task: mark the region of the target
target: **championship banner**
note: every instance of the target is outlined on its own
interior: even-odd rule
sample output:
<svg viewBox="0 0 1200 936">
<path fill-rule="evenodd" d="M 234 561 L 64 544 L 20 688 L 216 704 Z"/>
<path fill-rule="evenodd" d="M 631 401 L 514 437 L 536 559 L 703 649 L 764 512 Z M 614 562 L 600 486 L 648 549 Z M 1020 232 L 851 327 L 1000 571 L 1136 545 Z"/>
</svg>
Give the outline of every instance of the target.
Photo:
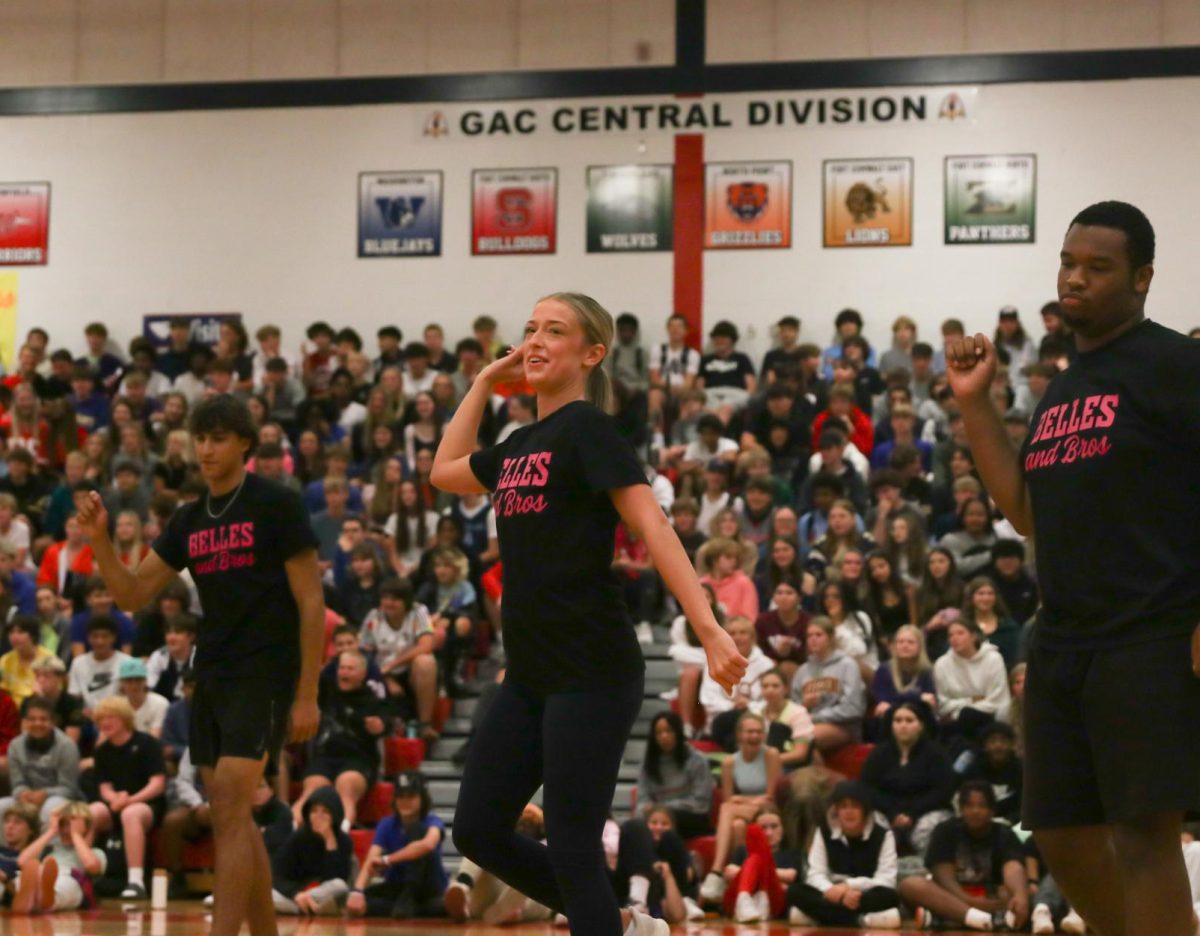
<svg viewBox="0 0 1200 936">
<path fill-rule="evenodd" d="M 705 168 L 706 180 L 705 211 L 705 247 L 711 249 L 766 248 L 789 248 L 791 235 L 791 195 L 792 161 L 768 162 L 707 163 Z"/>
<path fill-rule="evenodd" d="M 839 247 L 910 246 L 912 241 L 913 160 L 909 158 L 828 160 L 823 163 L 824 181 L 824 247 Z"/>
<path fill-rule="evenodd" d="M 48 239 L 50 184 L 45 182 L 32 183 L 0 183 L 0 265 L 46 265 L 48 256 Z"/>
<path fill-rule="evenodd" d="M 472 174 L 473 205 L 472 232 L 472 255 L 517 254 L 551 254 L 556 252 L 556 224 L 557 170 L 552 168 L 510 169 L 474 170 Z"/>
<path fill-rule="evenodd" d="M 1035 238 L 1036 204 L 1036 155 L 950 156 L 945 158 L 945 244 L 1033 243 Z"/>
<path fill-rule="evenodd" d="M 358 257 L 437 256 L 441 254 L 442 224 L 442 173 L 438 171 L 402 171 L 398 172 L 363 172 L 359 176 Z"/>
<path fill-rule="evenodd" d="M 672 251 L 673 247 L 673 167 L 669 165 L 626 165 L 622 166 L 592 166 L 587 169 L 587 253 Z"/>
</svg>

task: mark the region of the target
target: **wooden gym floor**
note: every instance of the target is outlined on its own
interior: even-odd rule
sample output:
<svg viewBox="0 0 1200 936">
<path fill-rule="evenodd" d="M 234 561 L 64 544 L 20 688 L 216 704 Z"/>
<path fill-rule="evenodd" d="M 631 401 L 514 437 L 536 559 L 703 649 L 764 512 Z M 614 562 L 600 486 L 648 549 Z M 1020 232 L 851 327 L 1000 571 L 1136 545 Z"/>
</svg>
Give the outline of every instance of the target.
<svg viewBox="0 0 1200 936">
<path fill-rule="evenodd" d="M 45 916 L 19 917 L 0 914 L 0 936 L 207 936 L 209 929 L 204 910 L 195 904 L 181 903 L 166 911 L 123 913 L 114 900 L 107 909 L 85 913 L 64 913 Z M 458 926 L 447 921 L 418 921 L 354 920 L 330 918 L 304 919 L 281 917 L 279 921 L 280 936 L 381 936 L 385 934 L 420 936 L 431 933 L 440 936 L 567 936 L 568 931 L 545 925 L 526 925 L 507 927 L 490 927 L 482 924 Z M 742 926 L 715 920 L 674 928 L 673 936 L 827 936 L 854 932 L 869 933 L 873 936 L 917 936 L 922 931 L 906 930 L 857 931 L 792 927 L 780 923 Z"/>
</svg>

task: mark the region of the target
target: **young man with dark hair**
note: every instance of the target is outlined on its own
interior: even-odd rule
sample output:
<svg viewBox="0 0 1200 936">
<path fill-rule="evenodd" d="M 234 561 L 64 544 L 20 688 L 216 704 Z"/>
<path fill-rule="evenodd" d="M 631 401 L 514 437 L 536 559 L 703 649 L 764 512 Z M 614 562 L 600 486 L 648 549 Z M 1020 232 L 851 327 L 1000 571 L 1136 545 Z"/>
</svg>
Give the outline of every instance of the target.
<svg viewBox="0 0 1200 936">
<path fill-rule="evenodd" d="M 1078 359 L 1051 381 L 1031 420 L 1031 429 L 1020 453 L 1014 451 L 1000 416 L 987 398 L 999 362 L 994 344 L 981 334 L 947 344 L 949 374 L 979 471 L 990 495 L 1018 532 L 1036 537 L 1042 608 L 1030 642 L 1024 709 L 1026 767 L 1023 818 L 1068 900 L 1097 932 L 1127 936 L 1192 936 L 1198 929 L 1179 843 L 1184 815 L 1200 806 L 1200 746 L 1194 742 L 1200 711 L 1200 499 L 1196 495 L 1200 451 L 1200 344 L 1145 317 L 1146 298 L 1154 275 L 1155 234 L 1147 216 L 1130 204 L 1103 201 L 1080 212 L 1069 225 L 1062 245 L 1057 283 L 1062 319 L 1073 330 Z"/>
<path fill-rule="evenodd" d="M 453 374 L 458 368 L 458 360 L 455 354 L 445 348 L 445 334 L 441 324 L 431 323 L 425 326 L 423 333 L 424 342 L 430 353 L 429 366 L 439 373 Z"/>
<path fill-rule="evenodd" d="M 156 357 L 155 368 L 169 380 L 173 381 L 188 370 L 192 345 L 192 323 L 188 318 L 176 317 L 170 320 L 168 326 L 168 346 Z"/>
<path fill-rule="evenodd" d="M 100 322 L 91 322 L 85 328 L 85 338 L 88 348 L 88 353 L 77 360 L 78 364 L 94 369 L 99 382 L 106 392 L 111 395 L 115 391 L 124 370 L 124 364 L 120 358 L 108 351 L 109 334 L 106 326 Z"/>
<path fill-rule="evenodd" d="M 1024 848 L 1010 827 L 995 820 L 996 798 L 992 785 L 984 780 L 967 780 L 959 789 L 959 817 L 944 821 L 934 829 L 924 858 L 932 877 L 910 876 L 899 882 L 900 894 L 911 906 L 932 912 L 939 921 L 960 923 L 973 930 L 993 930 L 999 924 L 1011 930 L 1023 929 L 1030 915 L 1028 880 L 1024 864 Z"/>
<path fill-rule="evenodd" d="M 194 665 L 197 678 L 189 739 L 192 760 L 200 769 L 211 804 L 216 843 L 216 890 L 221 896 L 215 907 L 212 932 L 218 936 L 234 936 L 246 920 L 255 934 L 275 931 L 269 860 L 251 816 L 253 793 L 288 733 L 293 741 L 305 741 L 314 734 L 318 723 L 317 680 L 324 639 L 325 610 L 315 543 L 301 497 L 244 470 L 257 435 L 247 406 L 230 395 L 206 399 L 192 412 L 191 429 L 197 458 L 207 489 L 196 501 L 181 506 L 136 571 L 122 565 L 109 538 L 107 512 L 95 494 L 80 507 L 80 521 L 92 542 L 100 570 L 120 605 L 135 609 L 148 603 L 186 567 L 197 585 L 204 614 Z"/>
<path fill-rule="evenodd" d="M 377 339 L 379 354 L 373 361 L 374 374 L 376 381 L 386 367 L 402 367 L 405 360 L 401 346 L 403 332 L 395 326 L 387 325 L 377 329 Z"/>
</svg>

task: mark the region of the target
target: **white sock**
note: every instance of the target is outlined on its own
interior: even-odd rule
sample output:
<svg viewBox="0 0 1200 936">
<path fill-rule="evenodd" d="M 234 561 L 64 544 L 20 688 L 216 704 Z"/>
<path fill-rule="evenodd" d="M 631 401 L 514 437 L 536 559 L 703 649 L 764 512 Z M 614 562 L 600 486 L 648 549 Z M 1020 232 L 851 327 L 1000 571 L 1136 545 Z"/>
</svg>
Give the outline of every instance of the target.
<svg viewBox="0 0 1200 936">
<path fill-rule="evenodd" d="M 969 908 L 966 913 L 964 923 L 970 928 L 980 930 L 992 930 L 992 919 L 990 915 L 983 911 L 976 908 Z"/>
<path fill-rule="evenodd" d="M 128 873 L 127 880 L 130 885 L 135 885 L 144 886 L 144 868 L 140 867 L 128 868 Z"/>
<path fill-rule="evenodd" d="M 643 906 L 647 904 L 650 885 L 649 879 L 644 876 L 638 875 L 630 876 L 629 887 L 629 898 L 632 903 L 636 905 Z"/>
<path fill-rule="evenodd" d="M 342 831 L 348 834 L 351 830 L 351 824 L 348 819 L 344 818 L 342 822 L 340 827 Z"/>
</svg>

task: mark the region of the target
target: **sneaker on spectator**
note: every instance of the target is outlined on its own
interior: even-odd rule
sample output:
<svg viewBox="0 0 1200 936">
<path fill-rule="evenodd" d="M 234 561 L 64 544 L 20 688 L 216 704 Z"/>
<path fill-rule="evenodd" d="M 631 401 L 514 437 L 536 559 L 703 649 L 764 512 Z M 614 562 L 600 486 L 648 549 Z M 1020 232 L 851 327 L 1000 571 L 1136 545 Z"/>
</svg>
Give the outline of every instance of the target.
<svg viewBox="0 0 1200 936">
<path fill-rule="evenodd" d="M 203 903 L 203 907 L 207 909 L 211 909 L 214 905 L 215 899 L 215 894 L 210 894 L 204 898 Z"/>
<path fill-rule="evenodd" d="M 762 919 L 759 904 L 754 894 L 744 891 L 738 894 L 735 906 L 734 915 L 735 921 L 740 924 L 758 922 Z"/>
<path fill-rule="evenodd" d="M 120 894 L 120 898 L 124 900 L 142 900 L 146 899 L 148 895 L 145 887 L 141 884 L 133 882 L 128 882 Z"/>
<path fill-rule="evenodd" d="M 789 911 L 788 920 L 791 925 L 796 926 L 816 926 L 817 922 L 797 907 L 792 907 Z"/>
<path fill-rule="evenodd" d="M 1086 934 L 1087 927 L 1085 922 L 1073 908 L 1063 918 L 1060 922 L 1060 928 L 1063 933 L 1076 934 Z"/>
<path fill-rule="evenodd" d="M 684 897 L 683 900 L 686 912 L 686 917 L 688 921 L 697 921 L 705 919 L 706 915 L 705 911 L 690 897 Z"/>
<path fill-rule="evenodd" d="M 673 687 L 660 693 L 659 694 L 659 698 L 664 701 L 675 701 L 678 697 L 678 687 Z"/>
<path fill-rule="evenodd" d="M 700 889 L 700 899 L 702 903 L 717 904 L 723 899 L 726 888 L 726 882 L 722 876 L 714 872 L 710 872 L 705 878 Z"/>
<path fill-rule="evenodd" d="M 772 917 L 769 896 L 764 890 L 759 890 L 755 895 L 760 920 L 765 921 L 769 921 Z"/>
<path fill-rule="evenodd" d="M 648 645 L 654 643 L 654 637 L 651 625 L 649 621 L 644 620 L 635 625 L 635 630 L 639 643 L 643 645 Z"/>
<path fill-rule="evenodd" d="M 1051 912 L 1049 907 L 1044 904 L 1039 904 L 1033 910 L 1031 916 L 1031 932 L 1034 934 L 1053 934 L 1055 930 Z"/>
<path fill-rule="evenodd" d="M 863 914 L 861 918 L 861 923 L 864 928 L 873 929 L 901 929 L 902 919 L 899 909 L 895 908 L 890 909 Z"/>
<path fill-rule="evenodd" d="M 632 910 L 633 936 L 670 936 L 670 927 L 665 920 L 658 919 L 636 910 Z"/>
<path fill-rule="evenodd" d="M 454 881 L 444 894 L 444 906 L 448 916 L 456 922 L 463 923 L 467 922 L 470 891 L 465 884 L 459 881 Z"/>
</svg>

